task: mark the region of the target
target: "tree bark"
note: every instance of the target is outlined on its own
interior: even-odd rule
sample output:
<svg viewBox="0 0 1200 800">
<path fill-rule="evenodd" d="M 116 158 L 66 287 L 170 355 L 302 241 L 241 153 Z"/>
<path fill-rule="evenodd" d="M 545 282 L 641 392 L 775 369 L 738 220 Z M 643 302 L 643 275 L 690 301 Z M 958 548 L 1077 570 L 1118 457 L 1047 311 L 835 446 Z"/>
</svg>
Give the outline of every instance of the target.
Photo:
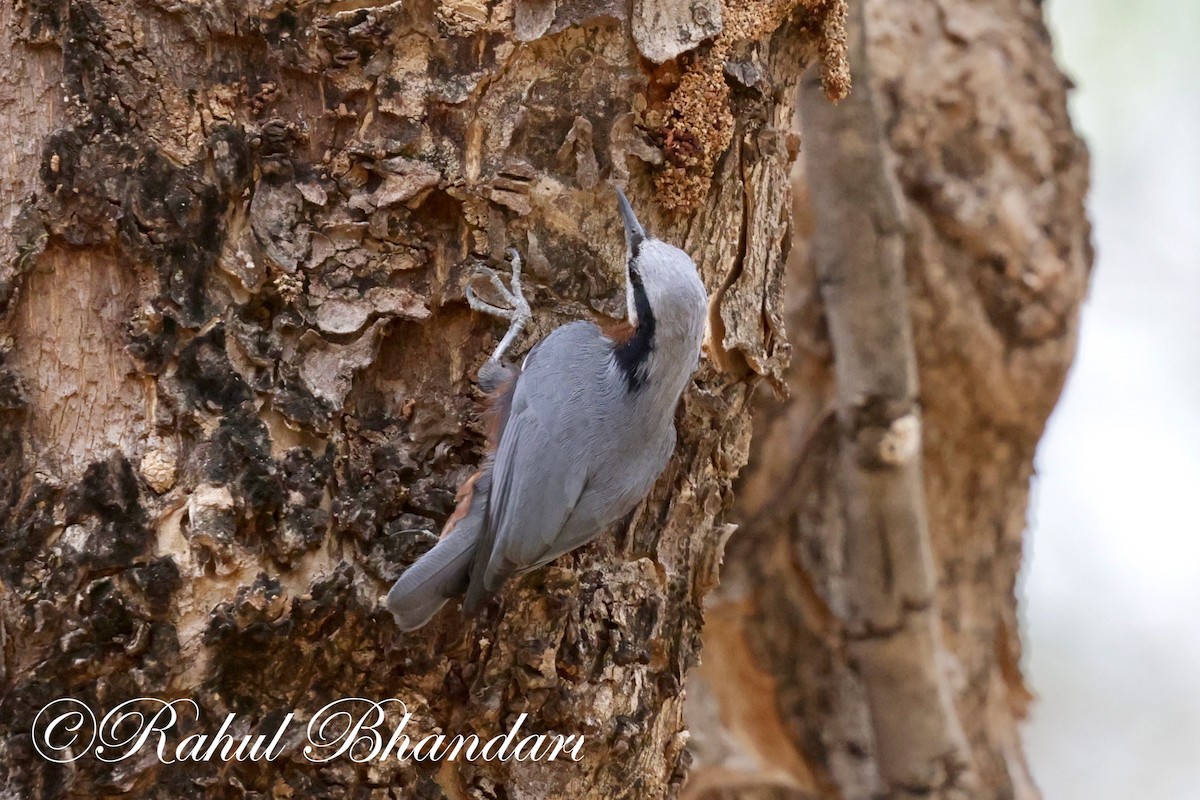
<svg viewBox="0 0 1200 800">
<path fill-rule="evenodd" d="M 0 327 L 0 528 L 0 783 L 5 797 L 670 797 L 687 774 L 682 686 L 698 659 L 704 600 L 716 584 L 734 478 L 749 454 L 749 386 L 761 377 L 779 383 L 789 350 L 781 328 L 793 114 L 801 70 L 819 59 L 830 96 L 847 90 L 840 0 L 691 4 L 689 21 L 673 2 L 516 2 L 255 4 L 101 0 L 0 1 Z M 478 620 L 446 611 L 418 634 L 399 634 L 379 601 L 390 583 L 431 541 L 453 507 L 455 490 L 480 462 L 485 438 L 472 379 L 500 331 L 467 309 L 462 291 L 475 265 L 517 245 L 537 318 L 522 347 L 571 318 L 621 316 L 624 245 L 607 178 L 625 182 L 647 228 L 692 253 L 712 294 L 710 354 L 678 411 L 679 449 L 655 490 L 626 523 L 591 546 L 513 584 Z M 134 697 L 194 700 L 201 721 L 184 720 L 176 733 L 212 732 L 235 712 L 234 735 L 269 732 L 295 711 L 280 760 L 161 765 L 150 750 L 112 764 L 89 754 L 63 765 L 39 756 L 30 725 L 46 702 L 72 696 L 100 713 Z M 527 713 L 526 730 L 585 736 L 579 762 L 310 762 L 304 757 L 303 724 L 331 700 L 401 698 L 413 716 L 404 732 L 497 735 Z"/>
<path fill-rule="evenodd" d="M 695 764 L 687 798 L 1037 798 L 1016 728 L 1031 698 L 1021 677 L 1015 586 L 1035 448 L 1071 360 L 1092 253 L 1084 205 L 1088 157 L 1066 114 L 1067 81 L 1055 66 L 1039 3 L 1014 0 L 984 4 L 957 0 L 901 4 L 866 2 L 866 45 L 849 49 L 856 91 L 835 109 L 806 99 L 801 104 L 804 164 L 794 176 L 796 231 L 789 268 L 788 327 L 796 352 L 787 374 L 789 400 L 759 399 L 750 465 L 737 486 L 739 531 L 731 541 L 721 586 L 707 608 L 703 665 L 688 684 Z"/>
</svg>

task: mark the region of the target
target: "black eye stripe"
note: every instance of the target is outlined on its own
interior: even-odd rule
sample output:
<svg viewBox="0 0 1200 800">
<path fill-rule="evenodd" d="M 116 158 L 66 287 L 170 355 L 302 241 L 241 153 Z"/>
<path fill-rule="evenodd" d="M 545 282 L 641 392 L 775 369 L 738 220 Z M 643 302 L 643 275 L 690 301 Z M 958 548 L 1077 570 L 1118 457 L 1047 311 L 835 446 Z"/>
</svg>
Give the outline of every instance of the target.
<svg viewBox="0 0 1200 800">
<path fill-rule="evenodd" d="M 650 354 L 654 347 L 656 321 L 640 276 L 636 270 L 630 268 L 629 273 L 637 319 L 637 326 L 632 336 L 627 340 L 614 348 L 614 356 L 625 377 L 628 390 L 633 393 L 645 384 L 647 363 Z"/>
<path fill-rule="evenodd" d="M 628 265 L 629 280 L 635 291 L 635 307 L 638 307 L 639 317 L 640 315 L 640 304 L 636 303 L 639 293 L 643 286 L 643 280 L 640 272 L 633 268 L 633 261 L 632 258 Z"/>
<path fill-rule="evenodd" d="M 645 237 L 633 231 L 629 236 L 630 258 L 630 263 L 638 258 L 641 245 Z M 631 274 L 634 270 L 630 270 Z"/>
</svg>

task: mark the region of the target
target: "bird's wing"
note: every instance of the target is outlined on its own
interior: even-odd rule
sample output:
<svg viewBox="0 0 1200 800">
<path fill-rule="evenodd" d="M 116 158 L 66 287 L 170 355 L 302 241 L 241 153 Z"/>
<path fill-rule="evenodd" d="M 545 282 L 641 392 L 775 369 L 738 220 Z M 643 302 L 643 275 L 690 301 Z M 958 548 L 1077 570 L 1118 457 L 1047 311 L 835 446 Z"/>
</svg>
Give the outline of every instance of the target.
<svg viewBox="0 0 1200 800">
<path fill-rule="evenodd" d="M 496 591 L 509 575 L 540 563 L 552 549 L 568 517 L 577 504 L 586 484 L 586 462 L 556 434 L 554 422 L 541 419 L 535 409 L 527 408 L 510 420 L 497 456 L 488 514 L 488 531 L 492 540 L 487 566 L 483 574 L 483 587 L 488 593 Z"/>
<path fill-rule="evenodd" d="M 566 521 L 575 508 L 587 482 L 590 430 L 594 423 L 582 401 L 596 392 L 596 374 L 606 346 L 598 329 L 590 323 L 574 323 L 557 329 L 531 352 L 513 392 L 510 412 L 497 448 L 488 503 L 486 529 L 473 565 L 467 605 L 473 607 L 488 594 L 495 592 L 509 575 L 545 562 L 548 553 L 557 552 L 556 545 Z"/>
</svg>

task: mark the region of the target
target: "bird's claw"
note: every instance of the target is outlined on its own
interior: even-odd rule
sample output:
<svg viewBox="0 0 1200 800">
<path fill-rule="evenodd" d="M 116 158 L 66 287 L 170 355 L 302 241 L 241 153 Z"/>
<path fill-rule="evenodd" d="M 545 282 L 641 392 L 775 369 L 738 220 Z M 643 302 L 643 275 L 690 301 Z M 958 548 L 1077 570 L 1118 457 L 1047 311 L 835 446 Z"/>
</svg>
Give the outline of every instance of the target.
<svg viewBox="0 0 1200 800">
<path fill-rule="evenodd" d="M 521 283 L 521 257 L 515 249 L 510 247 L 507 251 L 511 265 L 510 285 L 506 286 L 496 271 L 487 267 L 479 267 L 472 279 L 481 275 L 487 278 L 498 296 L 507 306 L 505 307 L 484 301 L 477 296 L 469 281 L 466 289 L 466 296 L 469 306 L 474 310 L 509 321 L 510 327 L 492 355 L 491 360 L 499 362 L 501 358 L 532 317 L 531 309 L 523 294 Z"/>
</svg>

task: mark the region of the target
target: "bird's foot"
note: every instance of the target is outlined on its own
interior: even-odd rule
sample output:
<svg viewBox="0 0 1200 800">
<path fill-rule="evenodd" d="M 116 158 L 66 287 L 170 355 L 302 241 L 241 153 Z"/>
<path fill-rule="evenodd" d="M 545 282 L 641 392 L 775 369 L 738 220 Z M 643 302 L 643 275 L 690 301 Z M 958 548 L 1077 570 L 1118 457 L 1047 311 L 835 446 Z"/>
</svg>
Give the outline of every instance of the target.
<svg viewBox="0 0 1200 800">
<path fill-rule="evenodd" d="M 491 356 L 491 360 L 498 362 L 532 317 L 531 309 L 523 294 L 521 283 L 521 259 L 518 252 L 510 247 L 507 251 L 511 265 L 511 277 L 507 288 L 497 272 L 487 267 L 479 267 L 472 279 L 481 275 L 486 277 L 500 299 L 507 307 L 487 302 L 477 297 L 469 281 L 466 289 L 466 296 L 469 306 L 474 310 L 509 321 L 509 329 Z"/>
</svg>

